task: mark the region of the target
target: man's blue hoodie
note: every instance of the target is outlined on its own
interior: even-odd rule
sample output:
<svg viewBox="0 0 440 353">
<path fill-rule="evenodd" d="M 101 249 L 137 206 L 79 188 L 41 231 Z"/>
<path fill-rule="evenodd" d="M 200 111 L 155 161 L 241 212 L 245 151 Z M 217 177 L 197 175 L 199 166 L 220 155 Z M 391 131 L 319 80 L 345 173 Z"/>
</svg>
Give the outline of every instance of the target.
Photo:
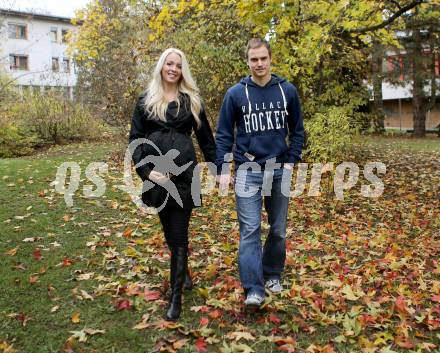
<svg viewBox="0 0 440 353">
<path fill-rule="evenodd" d="M 250 76 L 246 77 L 227 91 L 221 109 L 217 128 L 216 139 L 217 150 L 215 163 L 220 175 L 224 162 L 224 155 L 233 151 L 236 167 L 245 162 L 256 162 L 263 168 L 267 160 L 276 157 L 276 163 L 295 163 L 301 160 L 301 156 L 304 140 L 304 131 L 300 103 L 296 87 L 284 79 L 273 74 L 271 80 L 264 86 L 260 86 L 253 82 Z"/>
</svg>

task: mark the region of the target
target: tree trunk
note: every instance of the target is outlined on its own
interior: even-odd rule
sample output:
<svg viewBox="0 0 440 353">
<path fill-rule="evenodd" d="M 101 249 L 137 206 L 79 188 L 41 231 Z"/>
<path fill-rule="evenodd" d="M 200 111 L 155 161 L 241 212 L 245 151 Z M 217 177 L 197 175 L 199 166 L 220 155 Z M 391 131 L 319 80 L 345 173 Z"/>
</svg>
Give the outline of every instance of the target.
<svg viewBox="0 0 440 353">
<path fill-rule="evenodd" d="M 426 113 L 424 88 L 423 71 L 423 55 L 422 40 L 420 30 L 417 25 L 413 25 L 411 29 L 412 31 L 412 43 L 413 47 L 412 60 L 413 88 L 413 110 L 414 132 L 414 137 L 424 137 L 426 133 Z M 417 22 L 414 18 L 413 23 Z"/>
<path fill-rule="evenodd" d="M 372 66 L 373 76 L 372 74 L 373 88 L 373 103 L 374 121 L 374 125 L 375 131 L 380 133 L 384 132 L 385 128 L 384 122 L 385 116 L 383 108 L 382 84 L 383 78 L 382 68 L 383 56 L 383 49 L 381 45 L 375 40 L 373 40 Z"/>
</svg>

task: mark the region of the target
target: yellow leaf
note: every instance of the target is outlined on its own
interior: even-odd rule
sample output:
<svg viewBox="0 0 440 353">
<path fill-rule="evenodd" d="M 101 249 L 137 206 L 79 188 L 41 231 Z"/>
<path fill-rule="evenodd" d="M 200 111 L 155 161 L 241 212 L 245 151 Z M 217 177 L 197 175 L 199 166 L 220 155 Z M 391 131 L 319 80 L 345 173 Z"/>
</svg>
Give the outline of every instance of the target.
<svg viewBox="0 0 440 353">
<path fill-rule="evenodd" d="M 133 327 L 133 329 L 138 330 L 142 330 L 150 327 L 152 325 L 146 322 L 142 322 L 138 324 Z"/>
<path fill-rule="evenodd" d="M 217 274 L 218 268 L 216 264 L 211 264 L 206 267 L 205 277 L 206 279 L 210 279 L 214 277 Z"/>
<path fill-rule="evenodd" d="M 7 255 L 11 256 L 15 256 L 16 253 L 19 247 L 15 247 L 17 248 L 14 248 L 6 252 Z"/>
<path fill-rule="evenodd" d="M 236 353 L 253 353 L 255 352 L 252 348 L 245 344 L 236 344 L 232 343 L 231 347 L 233 352 Z"/>
<path fill-rule="evenodd" d="M 207 289 L 202 287 L 201 287 L 197 289 L 198 294 L 203 298 L 206 299 L 209 297 L 209 293 Z"/>
<path fill-rule="evenodd" d="M 342 290 L 341 292 L 345 295 L 344 296 L 346 299 L 354 301 L 359 299 L 359 297 L 355 295 L 355 294 L 352 289 L 350 285 L 345 285 Z"/>
<path fill-rule="evenodd" d="M 223 261 L 227 266 L 231 266 L 234 260 L 235 259 L 231 257 L 227 257 L 223 259 Z"/>
<path fill-rule="evenodd" d="M 80 322 L 80 314 L 78 313 L 74 313 L 72 316 L 71 321 L 76 324 Z"/>
<path fill-rule="evenodd" d="M 139 255 L 137 251 L 133 247 L 129 247 L 124 250 L 124 254 L 129 257 L 139 257 Z"/>
<path fill-rule="evenodd" d="M 0 341 L 0 350 L 4 353 L 15 353 L 16 351 L 17 350 L 13 349 L 13 345 L 9 345 L 6 341 Z"/>
</svg>

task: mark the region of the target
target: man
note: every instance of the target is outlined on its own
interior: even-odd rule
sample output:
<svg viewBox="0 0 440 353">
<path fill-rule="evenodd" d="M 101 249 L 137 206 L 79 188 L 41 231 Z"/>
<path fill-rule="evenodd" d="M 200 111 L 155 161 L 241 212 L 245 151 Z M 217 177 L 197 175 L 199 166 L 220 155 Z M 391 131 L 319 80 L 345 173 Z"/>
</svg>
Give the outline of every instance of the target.
<svg viewBox="0 0 440 353">
<path fill-rule="evenodd" d="M 264 302 L 265 288 L 272 293 L 282 292 L 281 278 L 286 256 L 285 242 L 290 178 L 282 178 L 283 172 L 288 169 L 290 177 L 293 165 L 300 160 L 304 139 L 304 132 L 299 98 L 295 87 L 284 79 L 271 73 L 271 50 L 267 41 L 259 39 L 250 39 L 246 49 L 246 60 L 252 75 L 246 77 L 227 91 L 221 109 L 216 136 L 216 163 L 220 185 L 229 183 L 229 169 L 224 156 L 230 153 L 234 145 L 236 207 L 240 228 L 239 265 L 240 279 L 245 292 L 245 306 L 259 306 Z M 263 202 L 267 213 L 270 229 L 263 250 L 261 246 L 261 215 Z"/>
</svg>

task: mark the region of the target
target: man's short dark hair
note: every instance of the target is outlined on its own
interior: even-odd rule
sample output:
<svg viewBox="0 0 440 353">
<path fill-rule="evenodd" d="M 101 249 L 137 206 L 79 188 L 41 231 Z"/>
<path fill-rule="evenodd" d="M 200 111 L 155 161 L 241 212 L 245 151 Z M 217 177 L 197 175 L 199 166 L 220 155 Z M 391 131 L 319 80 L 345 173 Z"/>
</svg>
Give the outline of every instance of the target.
<svg viewBox="0 0 440 353">
<path fill-rule="evenodd" d="M 267 48 L 269 55 L 270 58 L 271 56 L 271 49 L 269 44 L 266 40 L 259 38 L 253 38 L 249 40 L 246 47 L 245 54 L 246 59 L 248 59 L 248 53 L 250 49 L 252 49 L 259 48 L 263 46 Z"/>
</svg>

